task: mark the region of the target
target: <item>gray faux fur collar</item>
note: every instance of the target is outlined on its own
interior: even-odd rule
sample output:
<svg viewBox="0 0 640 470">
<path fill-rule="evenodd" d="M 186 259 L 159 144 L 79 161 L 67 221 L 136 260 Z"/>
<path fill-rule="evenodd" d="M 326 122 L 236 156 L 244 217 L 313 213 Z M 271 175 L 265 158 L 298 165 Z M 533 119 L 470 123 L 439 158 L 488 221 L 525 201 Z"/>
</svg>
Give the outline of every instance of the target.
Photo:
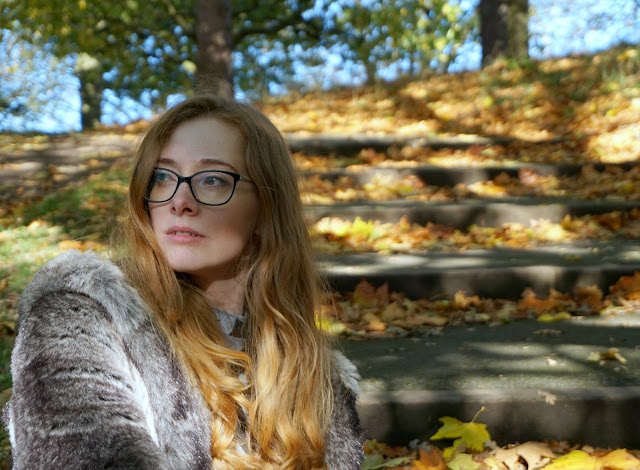
<svg viewBox="0 0 640 470">
<path fill-rule="evenodd" d="M 34 277 L 21 298 L 18 335 L 12 357 L 13 395 L 3 414 L 13 447 L 14 469 L 47 470 L 106 468 L 112 469 L 199 470 L 211 469 L 209 412 L 199 392 L 190 386 L 180 365 L 172 359 L 166 340 L 154 326 L 155 322 L 137 293 L 128 283 L 115 265 L 90 252 L 68 251 L 51 261 Z M 334 352 L 335 411 L 327 439 L 326 463 L 331 470 L 355 470 L 360 468 L 363 457 L 361 445 L 362 439 L 355 403 L 358 392 L 358 374 L 356 369 L 342 354 Z"/>
</svg>

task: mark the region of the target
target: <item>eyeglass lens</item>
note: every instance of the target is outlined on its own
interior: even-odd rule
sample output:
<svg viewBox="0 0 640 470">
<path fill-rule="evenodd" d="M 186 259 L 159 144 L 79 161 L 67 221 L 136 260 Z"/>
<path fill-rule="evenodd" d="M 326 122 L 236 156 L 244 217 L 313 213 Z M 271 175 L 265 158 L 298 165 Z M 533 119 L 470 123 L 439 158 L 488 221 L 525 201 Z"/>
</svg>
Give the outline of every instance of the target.
<svg viewBox="0 0 640 470">
<path fill-rule="evenodd" d="M 196 199 L 205 204 L 209 204 L 213 205 L 226 203 L 232 195 L 235 185 L 235 180 L 233 176 L 224 172 L 214 171 L 205 171 L 194 174 L 187 180 Z M 164 202 L 170 200 L 177 190 L 180 180 L 178 175 L 171 171 L 163 169 L 155 169 L 146 195 L 146 199 L 151 202 Z"/>
</svg>

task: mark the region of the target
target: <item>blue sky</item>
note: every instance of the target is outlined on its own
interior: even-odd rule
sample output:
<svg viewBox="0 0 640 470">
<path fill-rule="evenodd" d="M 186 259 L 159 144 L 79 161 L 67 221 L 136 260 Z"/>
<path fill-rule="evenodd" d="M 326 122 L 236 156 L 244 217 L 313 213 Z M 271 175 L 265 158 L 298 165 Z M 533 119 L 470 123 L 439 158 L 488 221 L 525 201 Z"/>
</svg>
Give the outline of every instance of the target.
<svg viewBox="0 0 640 470">
<path fill-rule="evenodd" d="M 590 52 L 605 49 L 624 41 L 633 44 L 640 44 L 640 2 L 632 0 L 529 0 L 533 13 L 529 24 L 530 38 L 530 55 L 534 58 L 560 57 L 575 53 Z M 79 111 L 80 103 L 77 80 L 72 73 L 73 58 L 57 62 L 58 79 L 55 87 L 51 89 L 51 79 L 36 72 L 28 77 L 28 92 L 38 96 L 48 104 L 46 112 L 34 119 L 25 120 L 13 119 L 0 122 L 0 129 L 31 130 L 47 132 L 63 132 L 80 130 Z M 124 123 L 138 119 L 150 117 L 151 113 L 147 107 L 131 100 L 122 102 L 108 89 L 103 97 L 103 124 Z M 18 44 L 8 49 L 0 44 L 0 65 L 18 70 L 26 56 L 37 54 L 37 60 L 56 61 L 56 59 L 42 51 L 34 52 Z M 343 63 L 336 54 L 326 51 L 324 56 L 325 62 L 325 72 L 322 76 L 331 76 L 341 84 L 349 84 L 357 73 L 357 68 Z M 481 50 L 479 44 L 467 44 L 463 48 L 451 71 L 475 69 L 480 66 Z M 16 78 L 12 81 L 2 76 L 5 86 L 11 87 L 25 82 L 25 76 L 17 72 L 9 72 L 9 76 Z M 463 9 L 474 8 L 479 0 L 459 0 Z M 317 76 L 317 72 L 300 66 L 297 71 L 301 79 L 312 73 Z M 390 79 L 394 71 L 388 71 Z"/>
</svg>

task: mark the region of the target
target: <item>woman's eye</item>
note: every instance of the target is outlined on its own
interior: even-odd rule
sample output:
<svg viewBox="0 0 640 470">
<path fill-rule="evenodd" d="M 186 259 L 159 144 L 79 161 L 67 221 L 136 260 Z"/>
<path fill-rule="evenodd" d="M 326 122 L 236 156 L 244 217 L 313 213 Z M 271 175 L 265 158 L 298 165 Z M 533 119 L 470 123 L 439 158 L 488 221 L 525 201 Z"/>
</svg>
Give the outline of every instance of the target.
<svg viewBox="0 0 640 470">
<path fill-rule="evenodd" d="M 220 179 L 215 176 L 208 176 L 204 179 L 203 183 L 209 185 L 213 185 L 220 184 L 222 181 Z"/>
<path fill-rule="evenodd" d="M 205 174 L 200 181 L 201 185 L 211 188 L 220 188 L 226 186 L 229 182 L 227 177 L 223 174 Z"/>
<path fill-rule="evenodd" d="M 165 184 L 171 182 L 171 181 L 176 178 L 171 178 L 171 174 L 162 172 L 157 172 L 154 176 L 154 182 L 156 185 Z"/>
</svg>

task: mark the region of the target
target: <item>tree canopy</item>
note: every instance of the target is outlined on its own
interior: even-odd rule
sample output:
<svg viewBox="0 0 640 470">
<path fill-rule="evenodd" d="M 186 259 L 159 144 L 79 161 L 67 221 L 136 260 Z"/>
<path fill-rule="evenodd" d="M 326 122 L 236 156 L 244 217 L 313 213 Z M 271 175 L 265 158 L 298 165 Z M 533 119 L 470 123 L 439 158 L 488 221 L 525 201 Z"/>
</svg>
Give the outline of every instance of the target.
<svg viewBox="0 0 640 470">
<path fill-rule="evenodd" d="M 233 62 L 235 79 L 240 88 L 257 93 L 265 91 L 269 84 L 293 85 L 296 65 L 313 65 L 321 62 L 321 54 L 330 53 L 355 64 L 373 82 L 376 70 L 397 63 L 405 74 L 433 68 L 444 71 L 466 38 L 476 30 L 475 14 L 462 11 L 456 2 L 441 0 L 343 0 L 332 2 L 325 0 L 237 0 L 232 3 L 232 26 Z M 85 55 L 97 60 L 101 67 L 105 87 L 112 89 L 118 97 L 140 99 L 143 93 L 151 93 L 152 105 L 162 106 L 167 96 L 176 93 L 188 93 L 192 89 L 197 55 L 196 0 L 129 0 L 118 2 L 43 0 L 0 0 L 0 29 L 10 30 L 22 40 L 44 47 L 58 57 Z"/>
</svg>

